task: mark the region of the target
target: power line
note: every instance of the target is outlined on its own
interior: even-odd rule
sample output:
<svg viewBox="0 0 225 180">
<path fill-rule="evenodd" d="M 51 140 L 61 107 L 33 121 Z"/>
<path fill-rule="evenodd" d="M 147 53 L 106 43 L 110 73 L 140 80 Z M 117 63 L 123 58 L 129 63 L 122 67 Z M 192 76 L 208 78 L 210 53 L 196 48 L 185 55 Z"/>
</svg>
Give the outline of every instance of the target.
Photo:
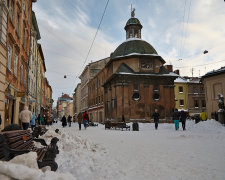
<svg viewBox="0 0 225 180">
<path fill-rule="evenodd" d="M 217 63 L 225 61 L 225 59 L 223 60 L 222 60 L 210 63 L 202 64 L 197 65 L 193 66 L 189 66 L 175 67 L 176 68 L 188 68 L 193 67 L 191 68 L 195 67 L 208 65 Z"/>
<path fill-rule="evenodd" d="M 85 60 L 82 65 L 78 74 L 80 74 L 82 72 L 83 68 L 86 63 L 92 48 L 95 40 L 97 36 L 98 30 L 99 32 L 100 26 L 101 24 L 107 8 L 109 1 L 110 0 L 107 0 L 107 3 L 106 4 L 102 15 L 97 29 L 93 39 L 90 47 L 86 56 Z M 76 84 L 76 79 L 79 77 L 77 76 L 76 76 L 74 84 Z"/>
<path fill-rule="evenodd" d="M 85 64 L 87 60 L 93 45 L 96 38 L 98 32 L 100 28 L 100 26 L 102 22 L 104 16 L 109 2 L 109 0 L 107 0 L 106 7 L 105 5 L 104 11 L 100 20 L 100 22 L 96 31 L 95 35 L 93 39 L 90 47 L 88 51 L 87 55 L 83 64 L 81 67 L 81 69 L 80 74 L 82 70 L 82 69 Z"/>
</svg>

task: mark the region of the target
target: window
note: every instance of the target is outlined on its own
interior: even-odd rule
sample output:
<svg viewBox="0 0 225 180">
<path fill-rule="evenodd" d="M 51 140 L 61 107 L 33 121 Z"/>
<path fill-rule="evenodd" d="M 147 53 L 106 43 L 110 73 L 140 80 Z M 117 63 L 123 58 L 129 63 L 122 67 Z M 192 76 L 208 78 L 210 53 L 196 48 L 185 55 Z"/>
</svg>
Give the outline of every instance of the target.
<svg viewBox="0 0 225 180">
<path fill-rule="evenodd" d="M 179 86 L 179 93 L 183 93 L 183 87 L 181 86 Z"/>
<path fill-rule="evenodd" d="M 194 93 L 198 93 L 198 91 L 197 87 L 193 87 L 193 91 Z"/>
<path fill-rule="evenodd" d="M 159 91 L 159 85 L 154 85 L 153 90 L 154 91 Z"/>
<path fill-rule="evenodd" d="M 134 37 L 137 38 L 138 36 L 138 30 L 136 28 L 134 31 Z"/>
<path fill-rule="evenodd" d="M 204 107 L 206 107 L 206 103 L 205 100 L 202 100 L 202 107 L 206 108 Z"/>
<path fill-rule="evenodd" d="M 24 73 L 24 84 L 26 87 L 26 77 L 28 76 L 26 74 L 27 72 L 25 68 Z"/>
<path fill-rule="evenodd" d="M 129 29 L 129 36 L 131 39 L 132 35 L 132 29 Z"/>
<path fill-rule="evenodd" d="M 17 76 L 17 70 L 18 60 L 18 56 L 19 55 L 15 54 L 14 65 L 14 75 Z"/>
<path fill-rule="evenodd" d="M 200 87 L 200 93 L 204 93 L 204 87 Z"/>
<path fill-rule="evenodd" d="M 116 99 L 112 99 L 112 109 L 116 109 L 117 107 L 117 100 Z"/>
<path fill-rule="evenodd" d="M 139 101 L 140 100 L 140 96 L 139 92 L 134 92 L 132 98 L 134 101 Z"/>
<path fill-rule="evenodd" d="M 19 17 L 20 19 L 19 14 L 17 14 L 16 25 L 16 30 L 18 36 L 19 34 Z"/>
<path fill-rule="evenodd" d="M 11 70 L 12 54 L 12 48 L 10 44 L 8 47 L 8 69 Z"/>
<path fill-rule="evenodd" d="M 20 70 L 20 84 L 24 83 L 23 82 L 23 65 L 21 65 Z"/>
<path fill-rule="evenodd" d="M 133 87 L 133 91 L 139 91 L 139 84 L 134 84 Z"/>
<path fill-rule="evenodd" d="M 23 25 L 23 48 L 25 44 L 25 25 Z"/>
<path fill-rule="evenodd" d="M 185 100 L 181 99 L 178 101 L 180 102 L 180 106 L 184 106 L 184 101 Z"/>
<path fill-rule="evenodd" d="M 13 23 L 14 15 L 14 2 L 15 1 L 11 0 L 10 12 L 8 13 L 10 13 L 10 17 Z"/>
<path fill-rule="evenodd" d="M 198 100 L 194 100 L 194 104 L 195 108 L 199 108 Z"/>
<path fill-rule="evenodd" d="M 26 13 L 26 0 L 24 0 L 24 10 Z"/>
<path fill-rule="evenodd" d="M 155 101 L 159 101 L 160 100 L 160 96 L 158 92 L 153 94 L 153 98 Z"/>
</svg>

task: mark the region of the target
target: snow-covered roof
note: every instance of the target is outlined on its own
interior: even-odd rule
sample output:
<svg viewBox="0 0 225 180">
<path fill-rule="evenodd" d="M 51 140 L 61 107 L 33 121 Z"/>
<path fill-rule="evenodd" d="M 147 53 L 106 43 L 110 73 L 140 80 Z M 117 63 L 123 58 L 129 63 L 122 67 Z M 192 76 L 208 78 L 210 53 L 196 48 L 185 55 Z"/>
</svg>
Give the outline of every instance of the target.
<svg viewBox="0 0 225 180">
<path fill-rule="evenodd" d="M 136 73 L 122 72 L 118 72 L 117 74 L 131 75 L 138 76 L 166 76 L 177 77 L 178 75 L 172 72 L 171 72 L 168 74 L 153 74 L 147 73 L 149 74 L 145 73 Z"/>
<path fill-rule="evenodd" d="M 187 79 L 185 79 L 180 76 L 174 80 L 174 82 L 181 83 L 187 83 Z"/>
<path fill-rule="evenodd" d="M 214 76 L 215 75 L 224 73 L 225 75 L 225 66 L 221 67 L 220 69 L 216 70 L 210 71 L 203 76 L 202 78 L 204 79 L 205 77 Z"/>
<path fill-rule="evenodd" d="M 131 53 L 126 55 L 120 56 L 116 56 L 113 58 L 117 58 L 126 57 L 138 55 L 138 56 L 142 55 L 140 56 L 153 56 L 162 57 L 160 55 L 156 54 L 147 54 L 135 53 Z"/>
<path fill-rule="evenodd" d="M 124 41 L 125 42 L 136 40 L 145 41 L 143 39 L 137 38 L 129 38 Z"/>
</svg>

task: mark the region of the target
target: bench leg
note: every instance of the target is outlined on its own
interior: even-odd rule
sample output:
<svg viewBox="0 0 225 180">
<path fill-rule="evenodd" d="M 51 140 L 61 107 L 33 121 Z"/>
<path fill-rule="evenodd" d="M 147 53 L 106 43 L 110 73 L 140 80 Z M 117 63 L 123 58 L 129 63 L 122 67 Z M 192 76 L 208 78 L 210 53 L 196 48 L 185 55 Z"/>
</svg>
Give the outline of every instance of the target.
<svg viewBox="0 0 225 180">
<path fill-rule="evenodd" d="M 38 167 L 41 168 L 45 167 L 46 166 L 50 166 L 51 167 L 51 171 L 56 171 L 58 167 L 58 164 L 54 161 L 41 161 L 43 162 L 38 161 Z"/>
</svg>

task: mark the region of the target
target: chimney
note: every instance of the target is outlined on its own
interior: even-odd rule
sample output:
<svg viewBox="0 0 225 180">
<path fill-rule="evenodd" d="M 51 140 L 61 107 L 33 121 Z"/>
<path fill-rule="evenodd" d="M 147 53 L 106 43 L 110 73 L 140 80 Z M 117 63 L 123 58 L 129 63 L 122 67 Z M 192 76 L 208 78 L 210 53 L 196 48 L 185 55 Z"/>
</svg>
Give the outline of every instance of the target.
<svg viewBox="0 0 225 180">
<path fill-rule="evenodd" d="M 165 67 L 169 72 L 173 72 L 173 66 L 171 65 L 165 65 Z"/>
<path fill-rule="evenodd" d="M 180 75 L 179 70 L 180 69 L 176 69 L 174 72 L 175 74 Z"/>
</svg>

